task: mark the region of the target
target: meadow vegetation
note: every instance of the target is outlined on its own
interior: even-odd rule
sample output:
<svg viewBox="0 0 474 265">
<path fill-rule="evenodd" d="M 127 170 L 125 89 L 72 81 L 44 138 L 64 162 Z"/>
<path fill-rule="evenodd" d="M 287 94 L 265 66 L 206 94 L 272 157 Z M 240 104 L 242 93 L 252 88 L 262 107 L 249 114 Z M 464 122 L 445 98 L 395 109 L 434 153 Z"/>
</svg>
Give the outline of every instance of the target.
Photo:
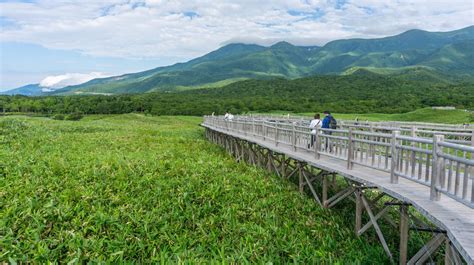
<svg viewBox="0 0 474 265">
<path fill-rule="evenodd" d="M 49 261 L 73 262 L 177 262 L 184 261 L 195 263 L 214 261 L 222 262 L 289 263 L 348 263 L 379 264 L 389 262 L 375 236 L 357 238 L 353 232 L 353 218 L 348 210 L 345 215 L 332 213 L 317 206 L 310 198 L 298 193 L 294 185 L 254 167 L 237 163 L 220 148 L 204 140 L 199 118 L 174 116 L 153 117 L 137 114 L 87 116 L 79 121 L 55 120 L 50 118 L 13 116 L 0 118 L 0 250 L 0 262 L 16 261 L 42 263 Z"/>
</svg>

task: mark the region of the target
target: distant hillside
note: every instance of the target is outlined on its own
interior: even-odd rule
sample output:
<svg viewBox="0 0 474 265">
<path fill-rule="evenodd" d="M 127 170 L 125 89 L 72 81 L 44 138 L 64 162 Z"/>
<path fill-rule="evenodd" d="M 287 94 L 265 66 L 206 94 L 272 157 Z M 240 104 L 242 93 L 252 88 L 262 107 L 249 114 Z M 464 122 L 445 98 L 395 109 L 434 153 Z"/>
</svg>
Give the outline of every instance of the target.
<svg viewBox="0 0 474 265">
<path fill-rule="evenodd" d="M 389 76 L 398 78 L 404 80 L 424 81 L 435 84 L 450 84 L 462 82 L 474 83 L 474 75 L 456 75 L 448 74 L 434 70 L 432 67 L 424 66 L 411 66 L 396 68 L 386 68 L 364 67 L 356 67 L 352 67 L 340 74 L 343 75 L 353 75 L 357 76 L 368 75 L 382 75 Z"/>
<path fill-rule="evenodd" d="M 241 80 L 242 78 L 267 79 L 278 77 L 294 78 L 305 75 L 309 71 L 304 67 L 307 62 L 308 52 L 319 49 L 319 47 L 298 47 L 284 42 L 268 47 L 244 44 L 230 44 L 199 58 L 192 60 L 188 62 L 167 67 L 162 67 L 144 72 L 120 76 L 93 80 L 81 85 L 68 87 L 56 92 L 58 94 L 69 94 L 76 91 L 115 93 L 136 93 L 154 91 L 173 90 L 177 87 L 203 86 L 229 79 Z"/>
<path fill-rule="evenodd" d="M 373 39 L 352 39 L 332 41 L 323 46 L 301 47 L 285 42 L 280 42 L 269 47 L 247 44 L 229 44 L 203 56 L 187 62 L 165 67 L 160 67 L 142 72 L 92 80 L 86 83 L 61 89 L 53 93 L 59 95 L 97 93 L 113 94 L 184 90 L 206 87 L 217 87 L 245 79 L 263 79 L 286 78 L 291 79 L 313 75 L 342 74 L 362 74 L 362 70 L 383 75 L 404 76 L 409 79 L 439 82 L 450 82 L 474 78 L 474 25 L 466 28 L 449 32 L 430 32 L 419 30 L 411 30 L 395 36 Z"/>
<path fill-rule="evenodd" d="M 29 84 L 31 85 L 26 85 L 21 87 L 6 91 L 0 92 L 0 95 L 17 95 L 34 96 L 38 96 L 44 94 L 43 89 L 39 84 Z"/>
<path fill-rule="evenodd" d="M 248 80 L 234 83 L 219 89 L 204 89 L 190 91 L 186 94 L 192 98 L 208 98 L 224 100 L 228 99 L 227 109 L 237 105 L 240 109 L 247 108 L 251 111 L 256 110 L 276 110 L 281 109 L 299 112 L 306 110 L 330 110 L 343 113 L 366 113 L 370 112 L 393 113 L 405 112 L 428 106 L 449 106 L 453 105 L 460 108 L 474 109 L 474 83 L 466 83 L 434 82 L 415 78 L 411 79 L 404 75 L 382 75 L 367 71 L 362 74 L 362 69 L 359 73 L 352 75 L 342 75 L 314 76 L 290 80 L 283 79 L 271 80 Z"/>
<path fill-rule="evenodd" d="M 377 39 L 354 39 L 333 41 L 322 47 L 323 48 L 310 59 L 316 63 L 311 66 L 313 73 L 333 73 L 338 74 L 352 67 L 391 68 L 400 68 L 412 66 L 429 66 L 432 70 L 442 72 L 449 75 L 464 73 L 474 76 L 472 69 L 474 65 L 474 60 L 464 64 L 465 60 L 472 57 L 473 48 L 465 44 L 474 41 L 474 25 L 463 29 L 449 32 L 430 32 L 419 30 L 411 30 L 395 36 Z M 453 63 L 460 69 L 464 69 L 464 71 L 451 71 L 452 66 L 446 66 Z M 457 57 L 461 57 L 462 61 L 457 65 L 455 61 Z M 433 59 L 442 57 L 444 60 L 433 61 Z M 454 50 L 456 52 L 448 52 Z"/>
<path fill-rule="evenodd" d="M 460 109 L 469 109 L 474 110 L 474 83 L 465 83 L 435 82 L 422 80 L 414 78 L 410 79 L 405 75 L 381 75 L 365 69 L 357 69 L 354 74 L 341 75 L 314 76 L 289 80 L 282 78 L 267 80 L 257 80 L 253 79 L 235 82 L 217 89 L 213 87 L 165 93 L 159 92 L 121 95 L 67 96 L 50 98 L 52 97 L 16 97 L 0 96 L 0 109 L 3 105 L 7 111 L 16 112 L 20 110 L 27 112 L 68 113 L 79 111 L 88 114 L 100 114 L 142 112 L 160 115 L 199 115 L 215 113 L 222 113 L 229 109 L 232 113 L 274 111 L 281 110 L 287 112 L 311 112 L 328 110 L 339 113 L 400 113 L 431 106 L 454 106 Z M 409 72 L 431 73 L 421 68 Z"/>
<path fill-rule="evenodd" d="M 428 56 L 423 60 L 420 64 L 436 69 L 442 72 L 455 74 L 469 76 L 474 76 L 474 40 L 465 40 L 450 44 L 445 45 Z"/>
</svg>

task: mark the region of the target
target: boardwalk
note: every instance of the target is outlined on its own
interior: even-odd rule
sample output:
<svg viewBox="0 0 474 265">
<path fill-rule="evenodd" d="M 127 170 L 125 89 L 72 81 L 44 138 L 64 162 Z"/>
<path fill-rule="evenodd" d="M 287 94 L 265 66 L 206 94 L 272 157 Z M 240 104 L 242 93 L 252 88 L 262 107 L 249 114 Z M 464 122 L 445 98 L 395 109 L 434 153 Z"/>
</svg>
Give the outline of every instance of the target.
<svg viewBox="0 0 474 265">
<path fill-rule="evenodd" d="M 471 128 L 438 127 L 440 133 L 428 128 L 417 128 L 419 135 L 415 135 L 414 130 L 401 127 L 373 126 L 370 131 L 353 125 L 332 130 L 319 130 L 312 136 L 309 129 L 304 125 L 294 120 L 278 120 L 271 118 L 240 117 L 232 121 L 226 121 L 221 117 L 205 117 L 204 124 L 207 137 L 212 141 L 224 146 L 239 159 L 264 166 L 278 174 L 288 178 L 298 175 L 300 190 L 308 189 L 318 203 L 325 207 L 331 207 L 343 199 L 354 196 L 356 203 L 355 231 L 360 235 L 370 227 L 374 228 L 387 254 L 392 258 L 392 254 L 386 243 L 377 221 L 384 216 L 390 206 L 400 207 L 400 220 L 397 226 L 400 230 L 400 262 L 411 264 L 424 263 L 442 244 L 446 246 L 446 263 L 453 264 L 461 263 L 461 257 L 469 264 L 474 264 L 474 186 L 472 180 L 474 163 L 473 133 Z M 413 207 L 438 228 L 429 242 L 414 257 L 407 257 L 406 252 L 409 224 L 408 206 Z M 377 189 L 390 198 L 390 202 L 376 214 L 373 206 L 376 201 L 371 201 L 364 197 L 362 190 L 368 188 Z M 329 177 L 334 173 L 344 178 L 352 184 L 329 198 L 327 193 Z M 370 218 L 370 222 L 362 227 L 360 215 L 365 211 Z M 322 192 L 318 192 L 313 184 L 319 177 L 323 185 Z M 321 170 L 315 176 L 309 168 Z"/>
</svg>

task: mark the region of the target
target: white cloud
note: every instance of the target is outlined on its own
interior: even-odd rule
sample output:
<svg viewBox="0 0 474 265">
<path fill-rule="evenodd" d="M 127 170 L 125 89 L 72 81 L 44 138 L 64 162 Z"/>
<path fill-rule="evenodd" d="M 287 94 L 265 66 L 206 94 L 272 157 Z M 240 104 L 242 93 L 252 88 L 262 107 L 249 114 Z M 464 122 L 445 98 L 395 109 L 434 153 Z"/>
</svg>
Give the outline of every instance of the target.
<svg viewBox="0 0 474 265">
<path fill-rule="evenodd" d="M 84 54 L 99 56 L 109 56 L 127 58 L 176 58 L 186 60 L 213 50 L 230 40 L 245 40 L 267 45 L 284 40 L 300 45 L 321 45 L 333 39 L 356 37 L 379 37 L 396 34 L 414 28 L 436 31 L 453 30 L 474 24 L 474 1 L 458 0 L 408 0 L 390 1 L 368 0 L 348 0 L 343 3 L 333 0 L 285 0 L 265 1 L 251 0 L 233 1 L 229 0 L 213 1 L 209 0 L 193 1 L 147 0 L 109 0 L 105 1 L 87 0 L 39 0 L 32 3 L 8 2 L 0 4 L 0 16 L 15 24 L 0 30 L 0 38 L 4 41 L 15 41 L 39 44 L 48 48 L 80 51 Z"/>
<path fill-rule="evenodd" d="M 80 73 L 68 73 L 61 75 L 49 76 L 45 78 L 40 82 L 40 86 L 43 87 L 43 92 L 47 92 L 68 86 L 81 84 L 96 78 L 102 78 L 110 76 L 99 72 L 93 72 L 88 74 Z"/>
</svg>

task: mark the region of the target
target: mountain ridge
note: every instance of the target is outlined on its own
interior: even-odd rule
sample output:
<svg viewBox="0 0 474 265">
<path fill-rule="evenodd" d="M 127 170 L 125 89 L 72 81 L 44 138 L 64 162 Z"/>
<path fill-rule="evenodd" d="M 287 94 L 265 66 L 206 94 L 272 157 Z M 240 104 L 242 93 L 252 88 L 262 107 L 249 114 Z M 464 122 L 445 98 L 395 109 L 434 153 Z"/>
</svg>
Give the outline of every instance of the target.
<svg viewBox="0 0 474 265">
<path fill-rule="evenodd" d="M 29 84 L 16 88 L 4 91 L 0 91 L 0 95 L 11 95 L 11 96 L 15 95 L 34 96 L 39 96 L 44 94 L 43 87 L 40 86 L 40 84 Z"/>
<path fill-rule="evenodd" d="M 246 79 L 298 78 L 314 75 L 350 75 L 350 69 L 362 68 L 379 74 L 406 73 L 414 69 L 418 69 L 408 77 L 427 79 L 440 76 L 450 81 L 465 78 L 472 79 L 474 74 L 474 25 L 465 28 L 446 32 L 432 32 L 416 29 L 407 31 L 397 35 L 380 38 L 368 39 L 357 38 L 336 40 L 329 42 L 322 46 L 296 46 L 283 40 L 267 47 L 255 44 L 230 43 L 200 57 L 181 63 L 154 68 L 146 71 L 105 78 L 95 79 L 85 83 L 56 90 L 51 94 L 58 95 L 100 93 L 120 94 L 125 93 L 141 93 L 155 91 L 173 91 L 177 89 L 196 88 Z"/>
</svg>

